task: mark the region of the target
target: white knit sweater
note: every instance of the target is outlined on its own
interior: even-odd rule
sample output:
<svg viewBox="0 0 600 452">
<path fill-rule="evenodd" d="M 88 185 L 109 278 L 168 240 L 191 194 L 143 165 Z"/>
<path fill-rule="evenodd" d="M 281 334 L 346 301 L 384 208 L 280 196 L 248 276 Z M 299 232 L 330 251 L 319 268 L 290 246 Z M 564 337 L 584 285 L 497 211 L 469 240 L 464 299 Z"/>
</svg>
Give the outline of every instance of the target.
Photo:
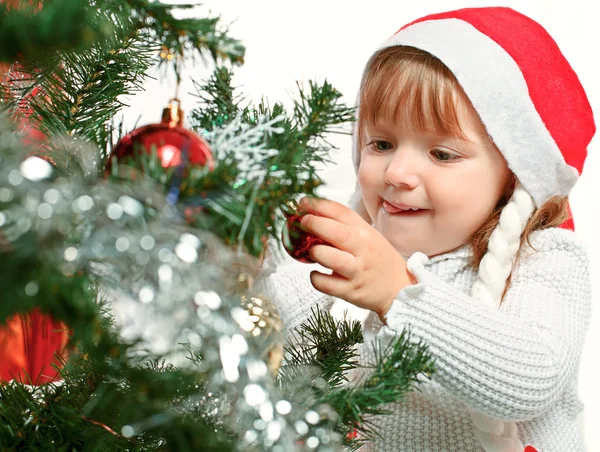
<svg viewBox="0 0 600 452">
<path fill-rule="evenodd" d="M 540 452 L 577 452 L 585 450 L 576 419 L 583 406 L 577 394 L 577 376 L 582 348 L 591 312 L 591 293 L 588 256 L 583 245 L 572 231 L 554 228 L 535 232 L 531 236 L 532 247 L 523 251 L 520 265 L 514 272 L 511 285 L 499 310 L 485 306 L 468 295 L 477 275 L 467 266 L 470 250 L 466 247 L 425 260 L 419 252 L 408 260 L 409 268 L 417 278 L 418 284 L 402 289 L 387 316 L 388 326 L 383 327 L 376 315 L 370 314 L 364 323 L 366 343 L 377 335 L 384 340 L 408 326 L 415 341 L 421 340 L 428 345 L 436 361 L 437 372 L 430 381 L 425 379 L 418 392 L 410 392 L 403 401 L 392 406 L 393 414 L 378 417 L 377 422 L 384 439 L 368 446 L 366 450 L 421 452 L 481 452 L 481 447 L 474 433 L 472 421 L 466 406 L 502 420 L 515 422 L 523 445 L 532 445 Z M 312 289 L 308 275 L 314 266 L 292 264 L 264 278 L 264 289 L 277 305 L 289 331 L 298 326 L 310 316 L 310 308 L 318 304 L 321 309 L 329 310 L 336 299 Z M 361 347 L 361 360 L 372 362 L 369 344 Z"/>
</svg>

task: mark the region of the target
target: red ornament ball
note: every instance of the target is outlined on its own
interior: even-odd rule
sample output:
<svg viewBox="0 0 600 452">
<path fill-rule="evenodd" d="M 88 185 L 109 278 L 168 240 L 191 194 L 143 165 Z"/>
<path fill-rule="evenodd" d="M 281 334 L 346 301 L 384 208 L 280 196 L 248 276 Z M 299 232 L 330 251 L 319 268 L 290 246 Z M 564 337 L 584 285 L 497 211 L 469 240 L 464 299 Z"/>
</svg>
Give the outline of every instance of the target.
<svg viewBox="0 0 600 452">
<path fill-rule="evenodd" d="M 315 235 L 307 232 L 301 228 L 300 222 L 302 218 L 306 213 L 302 212 L 295 201 L 289 201 L 284 204 L 282 209 L 286 218 L 286 223 L 289 239 L 289 245 L 283 236 L 284 247 L 287 253 L 296 260 L 302 263 L 315 263 L 310 256 L 310 250 L 312 246 L 320 244 L 328 245 L 328 243 Z"/>
<path fill-rule="evenodd" d="M 207 166 L 212 170 L 214 166 L 212 152 L 207 142 L 195 133 L 183 127 L 183 112 L 180 108 L 177 100 L 173 99 L 168 107 L 164 109 L 161 122 L 157 124 L 146 125 L 131 132 L 122 138 L 115 147 L 107 164 L 107 171 L 110 167 L 113 156 L 120 160 L 126 157 L 133 157 L 141 152 L 149 154 L 155 152 L 163 168 L 178 166 L 183 163 L 202 167 Z"/>
<path fill-rule="evenodd" d="M 350 440 L 356 439 L 358 436 L 358 430 L 357 428 L 353 428 L 347 435 L 347 439 Z"/>
</svg>

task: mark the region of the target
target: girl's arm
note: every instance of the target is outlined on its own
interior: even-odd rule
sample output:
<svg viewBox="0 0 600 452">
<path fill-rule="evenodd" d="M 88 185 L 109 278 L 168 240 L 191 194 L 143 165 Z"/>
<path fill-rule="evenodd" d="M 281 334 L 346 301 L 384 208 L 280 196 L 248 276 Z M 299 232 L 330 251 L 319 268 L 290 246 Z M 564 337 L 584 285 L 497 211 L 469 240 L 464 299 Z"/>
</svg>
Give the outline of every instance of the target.
<svg viewBox="0 0 600 452">
<path fill-rule="evenodd" d="M 565 389 L 577 371 L 586 330 L 589 322 L 591 307 L 591 289 L 588 258 L 583 246 L 575 242 L 573 233 L 568 231 L 548 230 L 538 234 L 534 247 L 540 251 L 524 259 L 515 271 L 510 288 L 499 310 L 488 307 L 427 271 L 421 266 L 414 271 L 419 284 L 402 289 L 387 315 L 388 326 L 382 331 L 393 334 L 409 326 L 415 340 L 423 340 L 436 358 L 437 373 L 434 378 L 469 406 L 490 416 L 506 421 L 521 421 L 534 418 L 549 408 Z"/>
</svg>

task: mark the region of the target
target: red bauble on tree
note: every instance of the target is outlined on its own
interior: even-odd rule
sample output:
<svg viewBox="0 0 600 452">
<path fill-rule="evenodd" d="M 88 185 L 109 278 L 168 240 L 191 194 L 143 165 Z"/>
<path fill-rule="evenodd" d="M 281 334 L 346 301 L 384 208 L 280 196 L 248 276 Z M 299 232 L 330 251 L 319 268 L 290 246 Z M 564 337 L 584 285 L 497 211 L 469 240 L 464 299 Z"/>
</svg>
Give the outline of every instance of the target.
<svg viewBox="0 0 600 452">
<path fill-rule="evenodd" d="M 309 253 L 312 246 L 320 244 L 328 245 L 328 243 L 312 234 L 305 231 L 301 228 L 300 222 L 305 213 L 301 211 L 298 205 L 295 201 L 291 200 L 285 203 L 282 207 L 282 211 L 286 217 L 286 224 L 289 240 L 287 244 L 284 236 L 284 246 L 288 254 L 297 261 L 304 263 L 314 263 Z"/>
<path fill-rule="evenodd" d="M 189 164 L 193 166 L 208 166 L 211 170 L 215 165 L 209 145 L 197 134 L 183 127 L 183 112 L 179 106 L 179 100 L 173 98 L 164 110 L 161 122 L 157 124 L 146 125 L 131 132 L 122 138 L 115 147 L 107 164 L 107 169 L 110 169 L 111 161 L 115 156 L 118 160 L 129 157 L 133 157 L 141 153 L 155 153 L 164 168 L 173 167 Z"/>
<path fill-rule="evenodd" d="M 60 379 L 61 375 L 54 366 L 62 367 L 62 360 L 67 356 L 67 346 L 69 339 L 69 334 L 67 326 L 48 315 L 42 314 L 37 308 L 25 314 L 18 314 L 5 319 L 0 319 L 0 324 L 5 323 L 0 328 L 0 354 L 2 358 L 0 365 L 0 380 L 14 380 L 33 385 L 40 385 Z"/>
</svg>

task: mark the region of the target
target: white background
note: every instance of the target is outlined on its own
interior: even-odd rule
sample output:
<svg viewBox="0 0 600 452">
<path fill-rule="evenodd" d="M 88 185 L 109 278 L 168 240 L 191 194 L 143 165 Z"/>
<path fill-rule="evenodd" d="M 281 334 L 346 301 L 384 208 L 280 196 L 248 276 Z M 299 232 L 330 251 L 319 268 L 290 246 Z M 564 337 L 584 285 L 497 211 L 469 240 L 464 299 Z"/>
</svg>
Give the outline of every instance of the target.
<svg viewBox="0 0 600 452">
<path fill-rule="evenodd" d="M 423 0 L 416 2 L 381 0 L 358 1 L 326 0 L 304 0 L 297 2 L 277 0 L 203 0 L 204 5 L 193 10 L 192 15 L 204 17 L 209 13 L 221 16 L 224 23 L 229 25 L 230 35 L 243 41 L 247 49 L 245 65 L 236 70 L 235 84 L 241 87 L 248 100 L 258 101 L 262 95 L 272 102 L 280 101 L 289 106 L 297 82 L 329 80 L 343 95 L 346 102 L 352 104 L 356 95 L 363 66 L 374 49 L 404 24 L 424 15 L 463 7 L 484 6 L 509 6 L 537 20 L 550 32 L 577 73 L 586 91 L 598 123 L 600 116 L 600 40 L 597 29 L 597 12 L 593 2 L 556 0 L 494 1 Z M 596 197 L 600 190 L 600 139 L 597 134 L 588 149 L 589 153 L 583 174 L 570 196 L 577 232 L 588 245 L 592 264 L 594 308 L 580 371 L 580 395 L 585 405 L 584 427 L 588 451 L 600 451 L 600 433 L 594 430 L 600 419 L 600 389 L 597 380 L 598 368 L 596 346 L 600 341 L 600 314 L 597 306 L 600 301 L 600 239 L 596 233 L 599 216 Z M 330 139 L 339 148 L 331 155 L 336 164 L 323 169 L 321 173 L 327 184 L 320 194 L 345 203 L 354 188 L 355 178 L 351 163 L 350 137 L 337 134 Z M 172 81 L 164 78 L 147 82 L 146 91 L 128 99 L 130 107 L 125 110 L 126 125 L 158 122 L 161 111 L 175 92 Z M 191 78 L 200 81 L 209 76 L 211 68 L 200 65 L 186 68 L 180 94 L 183 108 L 189 112 L 195 105 Z"/>
</svg>

